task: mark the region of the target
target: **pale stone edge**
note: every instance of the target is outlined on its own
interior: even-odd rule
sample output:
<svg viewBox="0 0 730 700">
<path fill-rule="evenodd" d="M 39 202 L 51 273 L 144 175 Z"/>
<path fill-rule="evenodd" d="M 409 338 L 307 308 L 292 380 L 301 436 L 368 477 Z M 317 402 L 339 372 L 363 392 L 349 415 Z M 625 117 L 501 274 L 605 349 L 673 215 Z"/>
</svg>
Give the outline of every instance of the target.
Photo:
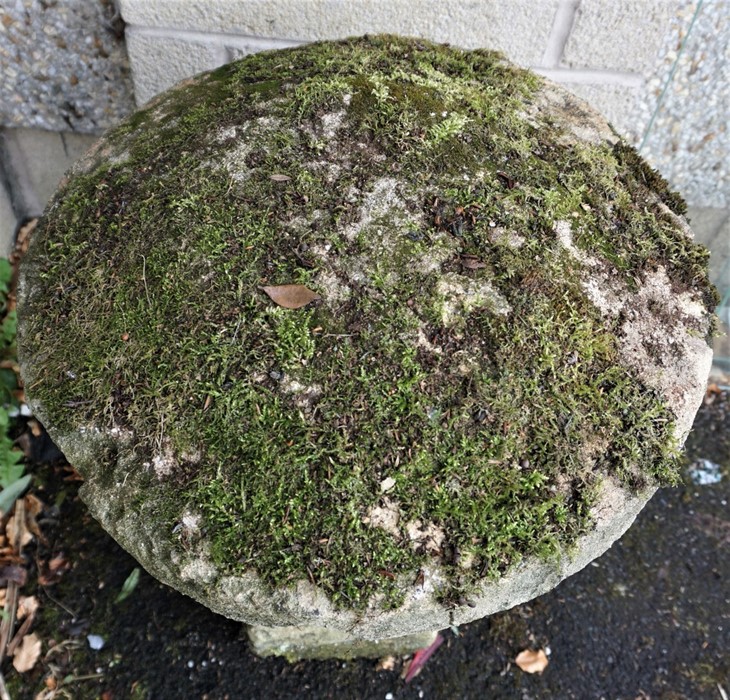
<svg viewBox="0 0 730 700">
<path fill-rule="evenodd" d="M 282 656 L 291 661 L 302 659 L 328 659 L 332 658 L 347 659 L 366 657 L 379 658 L 389 655 L 405 655 L 430 646 L 435 640 L 437 632 L 433 631 L 393 638 L 376 640 L 355 639 L 350 634 L 316 627 L 275 627 L 247 626 L 247 632 L 252 651 L 260 656 Z"/>
</svg>

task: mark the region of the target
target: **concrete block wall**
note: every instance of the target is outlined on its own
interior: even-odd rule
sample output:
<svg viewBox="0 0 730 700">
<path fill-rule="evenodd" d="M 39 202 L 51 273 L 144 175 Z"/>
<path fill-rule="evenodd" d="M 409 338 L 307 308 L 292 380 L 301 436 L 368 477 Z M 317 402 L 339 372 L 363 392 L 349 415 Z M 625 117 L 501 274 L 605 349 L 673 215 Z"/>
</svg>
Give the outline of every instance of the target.
<svg viewBox="0 0 730 700">
<path fill-rule="evenodd" d="M 39 217 L 64 174 L 83 154 L 97 138 L 93 135 L 65 132 L 58 132 L 26 128 L 0 130 L 0 257 L 7 257 L 12 250 L 18 228 L 27 221 Z"/>
<path fill-rule="evenodd" d="M 676 31 L 669 22 L 681 3 L 668 0 L 540 0 L 484 0 L 480 2 L 457 0 L 270 0 L 121 0 L 121 13 L 127 24 L 127 44 L 138 103 L 143 103 L 162 90 L 193 73 L 218 66 L 245 53 L 309 41 L 338 38 L 367 33 L 387 32 L 422 37 L 467 48 L 484 47 L 500 49 L 512 61 L 535 69 L 550 78 L 566 84 L 600 108 L 621 131 L 638 141 L 648 117 L 632 113 L 655 67 L 657 55 L 668 30 Z"/>
</svg>

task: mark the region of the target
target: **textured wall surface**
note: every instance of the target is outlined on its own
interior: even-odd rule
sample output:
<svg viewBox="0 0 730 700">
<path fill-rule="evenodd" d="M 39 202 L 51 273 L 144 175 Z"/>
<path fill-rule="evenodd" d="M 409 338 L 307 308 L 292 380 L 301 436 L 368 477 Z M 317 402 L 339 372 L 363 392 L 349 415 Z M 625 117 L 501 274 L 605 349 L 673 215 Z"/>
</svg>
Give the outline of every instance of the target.
<svg viewBox="0 0 730 700">
<path fill-rule="evenodd" d="M 123 37 L 123 25 L 115 16 L 115 7 L 112 0 L 3 0 L 0 4 L 0 126 L 19 126 L 61 131 L 97 132 L 115 123 L 133 108 L 132 88 Z"/>
<path fill-rule="evenodd" d="M 675 21 L 678 31 L 673 32 L 661 54 L 669 74 L 664 77 L 658 69 L 648 82 L 647 99 L 644 103 L 644 115 L 653 110 L 641 144 L 642 153 L 659 169 L 690 202 L 723 209 L 730 208 L 730 0 L 707 0 L 698 7 L 698 3 L 687 3 Z"/>
</svg>

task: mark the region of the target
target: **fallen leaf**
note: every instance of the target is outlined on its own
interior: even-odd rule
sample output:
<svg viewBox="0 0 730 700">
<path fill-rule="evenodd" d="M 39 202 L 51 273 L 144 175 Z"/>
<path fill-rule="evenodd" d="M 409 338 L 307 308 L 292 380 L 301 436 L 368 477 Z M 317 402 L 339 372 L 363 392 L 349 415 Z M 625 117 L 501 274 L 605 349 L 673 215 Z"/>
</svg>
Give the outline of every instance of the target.
<svg viewBox="0 0 730 700">
<path fill-rule="evenodd" d="M 35 632 L 24 637 L 22 642 L 16 651 L 13 657 L 13 666 L 19 673 L 23 673 L 32 669 L 35 665 L 41 653 L 41 640 Z"/>
<path fill-rule="evenodd" d="M 533 674 L 539 674 L 544 671 L 548 664 L 548 658 L 544 651 L 541 649 L 536 651 L 528 650 L 524 650 L 517 655 L 515 662 L 523 672 Z"/>
<path fill-rule="evenodd" d="M 513 189 L 516 185 L 515 179 L 506 173 L 502 171 L 496 171 L 497 179 L 508 189 Z"/>
<path fill-rule="evenodd" d="M 374 670 L 379 671 L 390 671 L 394 670 L 396 663 L 396 657 L 392 656 L 386 656 L 379 659 Z"/>
<path fill-rule="evenodd" d="M 276 304 L 284 308 L 291 309 L 296 309 L 305 306 L 313 301 L 322 298 L 316 293 L 302 285 L 289 285 L 267 286 L 261 288 Z"/>
<path fill-rule="evenodd" d="M 25 505 L 22 520 L 15 518 L 11 518 L 8 522 L 6 529 L 7 534 L 11 542 L 15 542 L 18 547 L 18 551 L 22 552 L 24 546 L 32 542 L 34 534 L 40 540 L 44 539 L 35 517 L 43 511 L 44 506 L 42 501 L 31 494 L 23 498 Z"/>
<path fill-rule="evenodd" d="M 13 638 L 8 644 L 6 648 L 6 654 L 11 657 L 15 654 L 17 649 L 29 631 L 34 621 L 36 613 L 39 608 L 39 604 L 38 599 L 34 596 L 20 596 L 16 612 L 16 620 L 22 623 Z"/>
<path fill-rule="evenodd" d="M 45 586 L 53 585 L 59 581 L 63 575 L 71 568 L 71 564 L 63 554 L 58 554 L 49 561 L 41 565 L 41 570 L 38 576 L 38 581 L 40 585 Z"/>
<path fill-rule="evenodd" d="M 49 570 L 55 573 L 60 570 L 66 570 L 71 567 L 68 561 L 62 552 L 54 557 L 49 561 Z"/>
<path fill-rule="evenodd" d="M 31 533 L 40 541 L 45 541 L 43 535 L 37 522 L 37 516 L 40 515 L 45 508 L 45 504 L 33 494 L 25 495 L 26 517 L 26 526 Z"/>
<path fill-rule="evenodd" d="M 17 585 L 22 587 L 27 582 L 27 572 L 25 568 L 14 565 L 3 566 L 0 570 L 0 583 L 4 583 L 8 581 L 14 581 Z"/>
<path fill-rule="evenodd" d="M 34 616 L 39 607 L 39 602 L 36 596 L 21 596 L 19 600 L 18 608 L 16 616 L 17 620 L 21 620 L 27 616 Z"/>
<path fill-rule="evenodd" d="M 272 174 L 270 177 L 271 180 L 277 182 L 285 182 L 291 180 L 290 176 L 284 175 L 286 174 Z"/>
</svg>

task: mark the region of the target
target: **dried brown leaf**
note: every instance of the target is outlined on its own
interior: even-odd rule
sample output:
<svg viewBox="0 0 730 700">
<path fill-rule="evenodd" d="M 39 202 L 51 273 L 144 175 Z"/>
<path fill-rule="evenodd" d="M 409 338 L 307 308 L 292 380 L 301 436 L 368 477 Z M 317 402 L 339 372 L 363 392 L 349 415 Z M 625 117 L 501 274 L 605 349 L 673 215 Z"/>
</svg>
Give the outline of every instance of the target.
<svg viewBox="0 0 730 700">
<path fill-rule="evenodd" d="M 8 581 L 14 581 L 17 585 L 22 587 L 27 582 L 27 572 L 25 568 L 15 565 L 3 566 L 0 570 L 0 583 L 4 583 Z"/>
<path fill-rule="evenodd" d="M 39 602 L 37 596 L 20 596 L 19 601 L 17 615 L 17 619 L 21 620 L 28 616 L 34 616 L 39 607 Z"/>
<path fill-rule="evenodd" d="M 38 582 L 43 586 L 48 586 L 53 585 L 58 582 L 63 575 L 71 568 L 71 564 L 64 554 L 60 553 L 47 562 L 43 562 L 38 577 Z"/>
<path fill-rule="evenodd" d="M 295 284 L 291 285 L 266 286 L 261 288 L 276 304 L 284 308 L 291 309 L 296 309 L 305 306 L 313 301 L 321 298 L 317 293 L 302 285 Z"/>
<path fill-rule="evenodd" d="M 394 671 L 396 664 L 396 657 L 391 655 L 380 658 L 377 663 L 375 669 L 377 671 Z"/>
<path fill-rule="evenodd" d="M 549 662 L 544 650 L 541 649 L 536 651 L 530 650 L 524 650 L 517 655 L 515 662 L 523 672 L 533 674 L 541 674 L 545 669 Z"/>
<path fill-rule="evenodd" d="M 25 496 L 26 514 L 26 525 L 29 531 L 37 538 L 42 541 L 45 540 L 37 522 L 37 516 L 41 514 L 46 507 L 43 501 L 31 493 Z"/>
<path fill-rule="evenodd" d="M 24 637 L 13 658 L 13 666 L 20 674 L 29 671 L 34 667 L 40 656 L 41 652 L 41 640 L 35 632 Z"/>
<path fill-rule="evenodd" d="M 277 182 L 285 182 L 291 180 L 290 176 L 284 175 L 286 174 L 272 174 L 270 177 L 271 180 Z"/>
<path fill-rule="evenodd" d="M 23 548 L 32 541 L 33 537 L 27 526 L 26 518 L 19 519 L 16 513 L 9 519 L 6 528 L 7 535 L 10 539 L 18 548 L 18 552 L 22 552 Z"/>
</svg>

